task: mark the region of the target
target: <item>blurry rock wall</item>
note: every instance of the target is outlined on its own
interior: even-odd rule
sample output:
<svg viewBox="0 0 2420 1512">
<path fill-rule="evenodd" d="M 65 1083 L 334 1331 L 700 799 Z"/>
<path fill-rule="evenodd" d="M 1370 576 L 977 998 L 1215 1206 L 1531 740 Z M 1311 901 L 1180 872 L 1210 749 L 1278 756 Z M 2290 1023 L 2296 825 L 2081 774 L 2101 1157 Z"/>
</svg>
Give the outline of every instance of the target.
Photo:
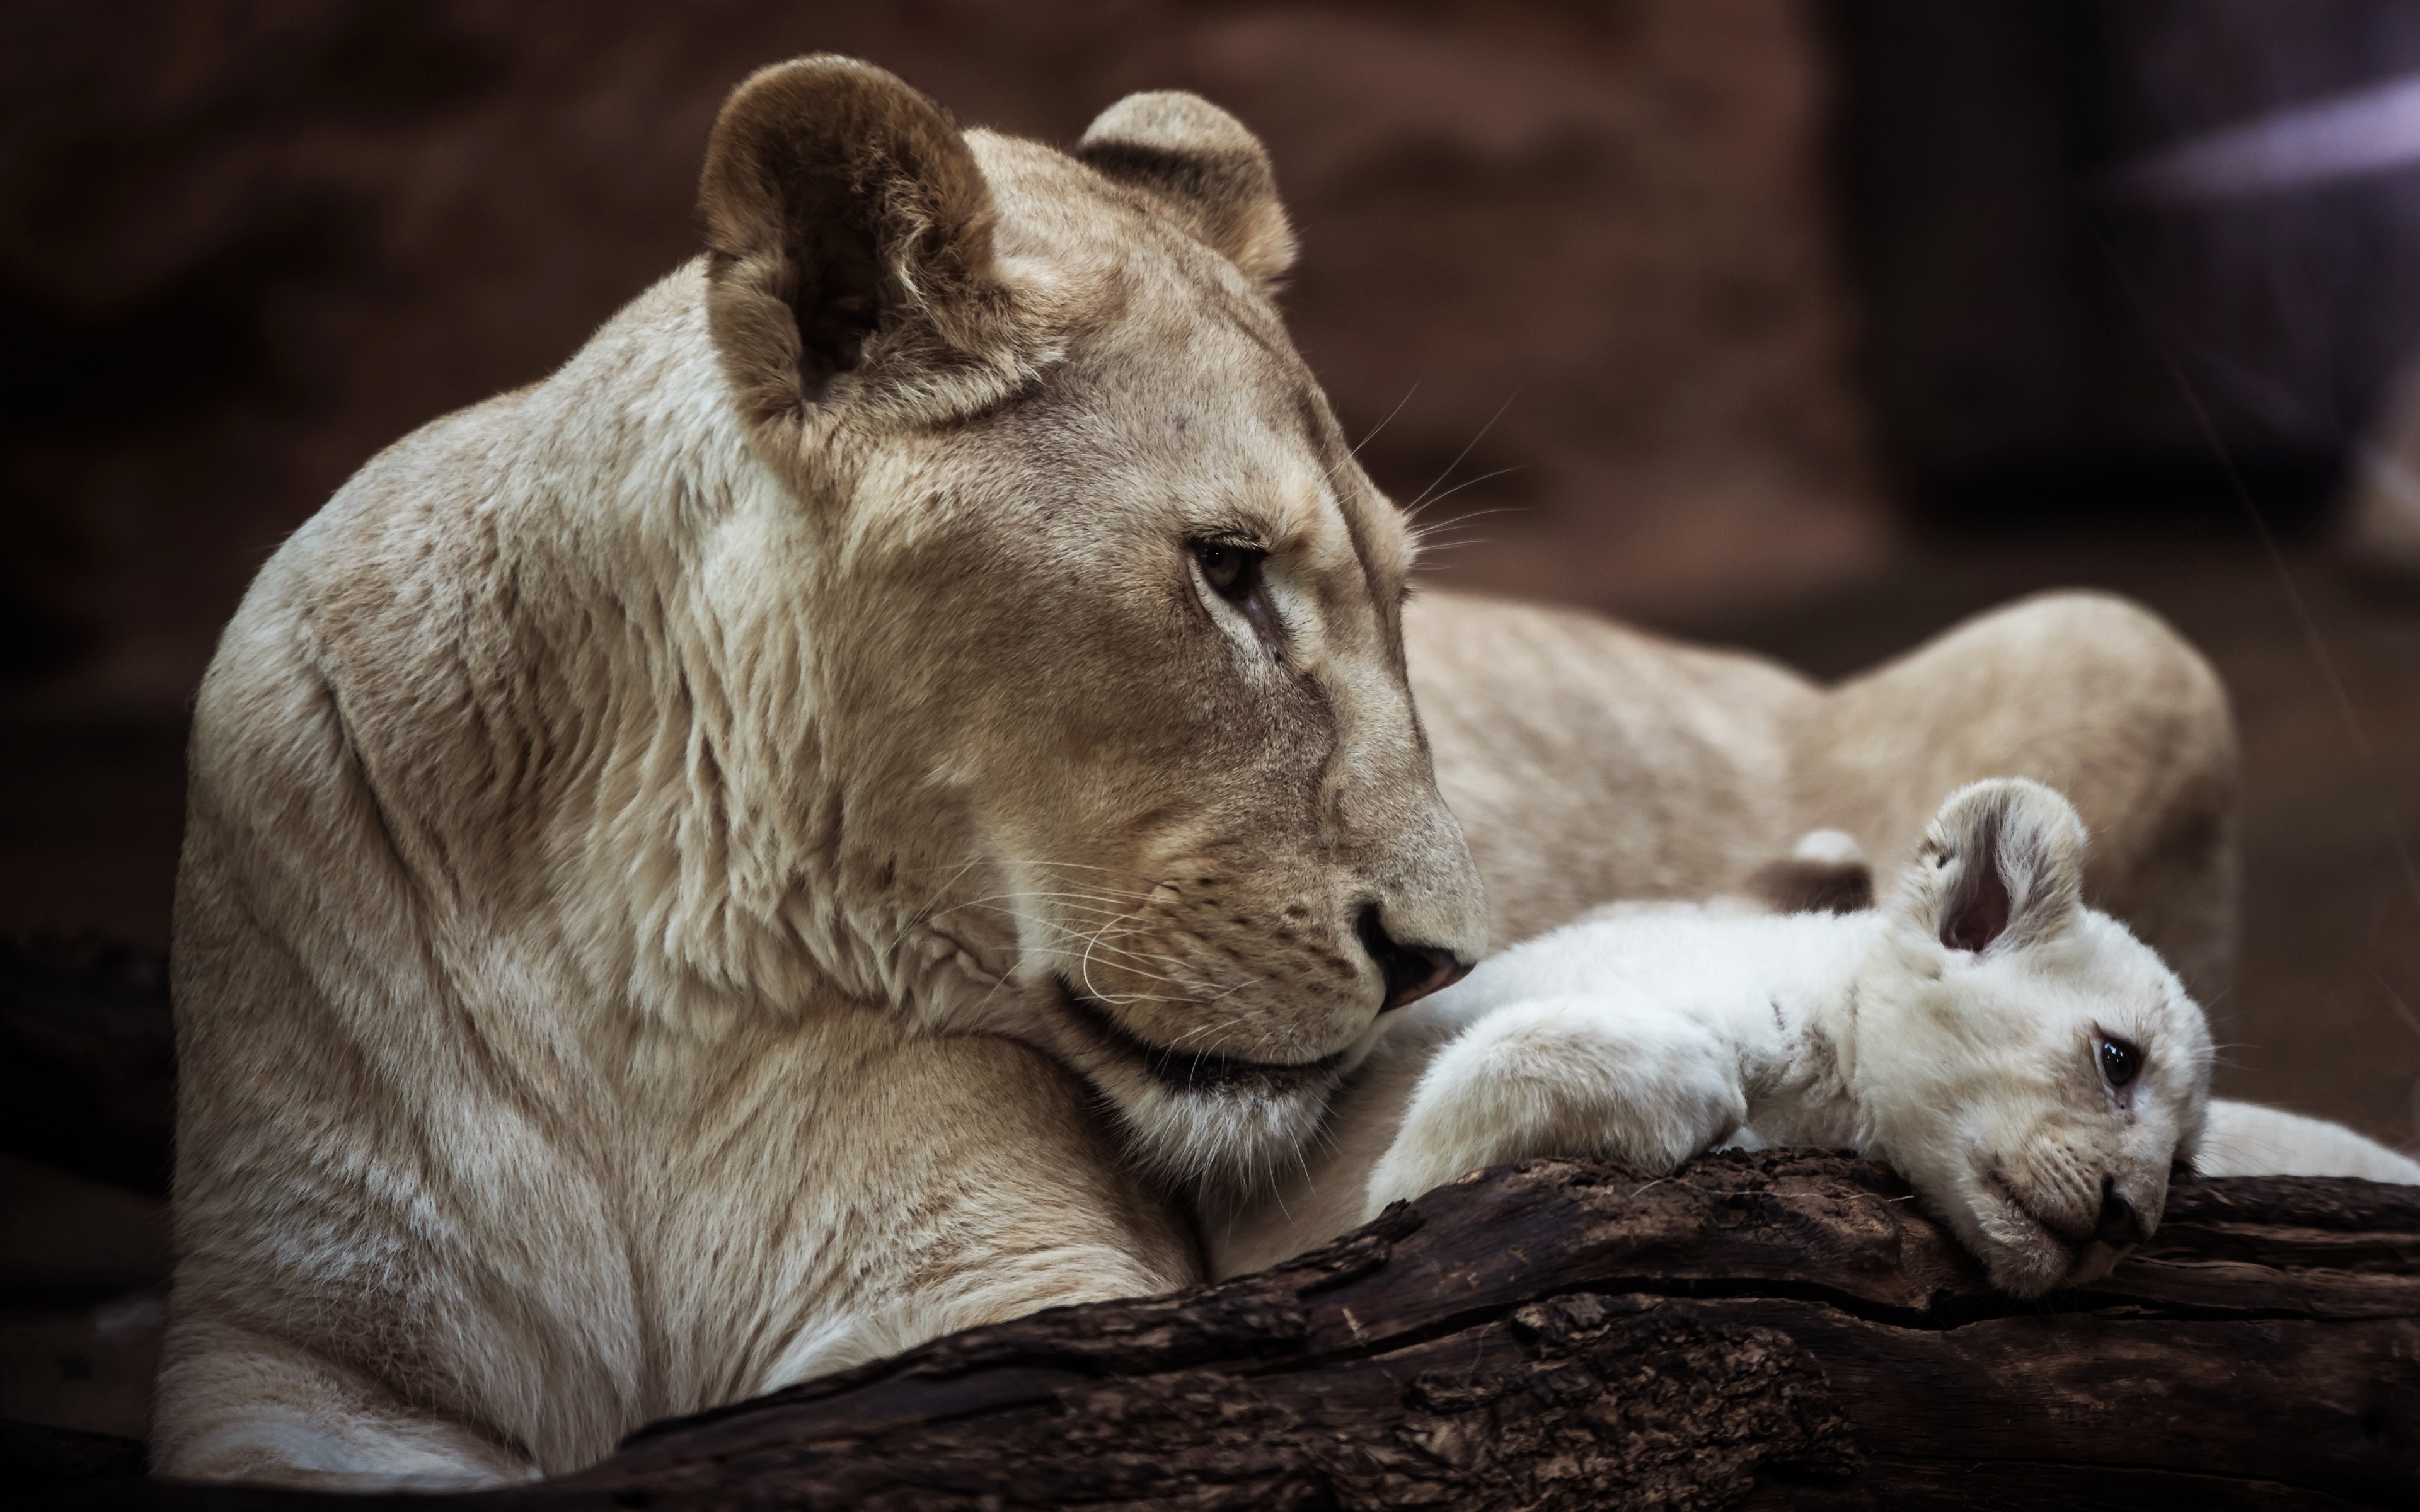
<svg viewBox="0 0 2420 1512">
<path fill-rule="evenodd" d="M 2244 480 L 2262 513 L 2286 529 L 2320 524 L 2345 463 L 2420 339 L 2420 163 L 2407 157 L 2365 173 L 2151 195 L 2128 182 L 2168 155 L 2420 79 L 2420 8 L 2402 0 L 1830 0 L 1819 13 L 1838 66 L 1835 143 L 1849 273 L 1860 300 L 1862 372 L 1899 491 L 1936 518 L 1982 527 L 2043 520 L 2095 524 L 2152 516 L 2226 529 L 2242 523 L 2230 473 Z"/>
<path fill-rule="evenodd" d="M 758 0 L 329 3 L 324 0 L 20 0 L 0 59 L 8 131 L 0 152 L 0 686 L 76 706 L 170 710 L 191 692 L 217 631 L 266 554 L 375 450 L 439 413 L 544 375 L 620 303 L 694 251 L 693 177 L 719 100 L 755 65 L 823 48 L 873 58 L 976 123 L 1061 142 L 1130 89 L 1192 87 L 1233 110 L 1269 144 L 1306 251 L 1286 303 L 1295 333 L 1383 486 L 1447 524 L 1434 561 L 1445 579 L 1657 615 L 1824 588 L 1868 569 L 1888 546 L 1846 362 L 1852 337 L 1821 190 L 1826 77 L 1815 24 L 1795 0 L 1610 0 L 1598 4 L 985 4 L 815 5 Z"/>
</svg>

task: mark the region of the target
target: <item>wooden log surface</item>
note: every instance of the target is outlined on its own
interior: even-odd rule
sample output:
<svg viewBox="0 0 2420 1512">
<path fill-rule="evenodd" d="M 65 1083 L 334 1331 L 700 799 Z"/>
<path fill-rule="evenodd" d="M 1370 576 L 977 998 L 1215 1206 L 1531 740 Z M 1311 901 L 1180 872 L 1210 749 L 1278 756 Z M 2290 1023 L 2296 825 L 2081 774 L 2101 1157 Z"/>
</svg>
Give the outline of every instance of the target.
<svg viewBox="0 0 2420 1512">
<path fill-rule="evenodd" d="M 1263 1273 L 1169 1297 L 1072 1307 L 944 1338 L 895 1359 L 641 1432 L 599 1466 L 530 1489 L 411 1504 L 528 1509 L 652 1507 L 1269 1509 L 1438 1507 L 2329 1507 L 2420 1505 L 2420 1190 L 2323 1179 L 2180 1180 L 2155 1239 L 2101 1285 L 2024 1303 L 2000 1296 L 1890 1172 L 1840 1155 L 1790 1150 L 1709 1155 L 1661 1180 L 1610 1164 L 1542 1160 L 1477 1176 L 1390 1211 L 1342 1242 Z M 318 1499 L 245 1489 L 125 1483 L 67 1494 L 57 1504 L 232 1508 L 302 1506 Z"/>
</svg>

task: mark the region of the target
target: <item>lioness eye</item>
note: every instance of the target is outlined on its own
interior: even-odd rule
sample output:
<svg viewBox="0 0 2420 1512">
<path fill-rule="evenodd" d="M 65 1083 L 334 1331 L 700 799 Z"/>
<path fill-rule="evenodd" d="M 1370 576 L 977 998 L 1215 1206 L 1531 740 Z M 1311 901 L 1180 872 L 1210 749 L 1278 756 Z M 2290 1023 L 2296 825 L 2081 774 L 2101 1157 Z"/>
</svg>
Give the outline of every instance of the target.
<svg viewBox="0 0 2420 1512">
<path fill-rule="evenodd" d="M 1249 548 L 1228 543 L 1198 542 L 1193 547 L 1195 558 L 1210 586 L 1223 597 L 1239 602 L 1246 598 L 1256 585 L 1259 565 L 1265 554 Z"/>
<path fill-rule="evenodd" d="M 2128 1041 L 2112 1037 L 2102 1039 L 2099 1047 L 2099 1061 L 2104 1078 L 2114 1088 L 2122 1088 L 2130 1084 L 2138 1074 L 2141 1062 L 2141 1052 Z"/>
</svg>

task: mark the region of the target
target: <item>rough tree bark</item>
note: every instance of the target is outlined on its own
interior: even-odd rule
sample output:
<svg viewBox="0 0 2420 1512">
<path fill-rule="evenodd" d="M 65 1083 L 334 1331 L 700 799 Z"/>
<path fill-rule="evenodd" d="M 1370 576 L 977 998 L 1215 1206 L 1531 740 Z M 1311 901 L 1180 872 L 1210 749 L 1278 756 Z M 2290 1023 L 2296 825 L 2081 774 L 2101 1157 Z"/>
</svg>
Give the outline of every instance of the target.
<svg viewBox="0 0 2420 1512">
<path fill-rule="evenodd" d="M 640 1433 L 599 1466 L 530 1489 L 455 1501 L 492 1507 L 1142 1508 L 2189 1506 L 2199 1508 L 2408 1505 L 2420 1499 L 2420 1191 L 2344 1180 L 2180 1180 L 2155 1240 L 2102 1285 L 2025 1304 L 2001 1297 L 1889 1172 L 1838 1155 L 1776 1151 L 1708 1156 L 1660 1180 L 1614 1165 L 1543 1160 L 1464 1180 L 1287 1266 L 1180 1295 L 1066 1309 L 942 1339 L 897 1359 Z M 89 1497 L 159 1506 L 297 1507 L 310 1498 L 125 1483 Z"/>
</svg>

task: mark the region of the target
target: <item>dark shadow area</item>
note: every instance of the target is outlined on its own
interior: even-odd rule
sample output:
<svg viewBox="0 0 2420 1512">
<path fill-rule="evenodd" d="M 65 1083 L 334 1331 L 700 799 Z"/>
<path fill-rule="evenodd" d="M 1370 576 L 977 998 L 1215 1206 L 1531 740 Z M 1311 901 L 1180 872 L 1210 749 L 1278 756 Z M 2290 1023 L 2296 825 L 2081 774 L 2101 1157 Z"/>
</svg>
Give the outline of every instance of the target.
<svg viewBox="0 0 2420 1512">
<path fill-rule="evenodd" d="M 1887 458 L 1905 502 L 1926 522 L 1992 530 L 2149 520 L 2184 524 L 2230 497 L 2229 467 L 2243 476 L 2273 525 L 2288 533 L 2316 534 L 2341 493 L 2346 457 L 2420 338 L 2420 279 L 2408 250 L 2420 224 L 2420 193 L 2409 174 L 2374 175 L 2263 194 L 2175 204 L 2123 192 L 2115 172 L 2180 142 L 2276 111 L 2390 82 L 2420 67 L 2420 13 L 2366 0 L 2321 0 L 2304 6 L 2012 0 L 1938 8 L 1914 0 L 1831 0 L 1823 9 L 1841 84 L 1832 139 L 1845 259 L 1862 316 L 1859 361 Z"/>
</svg>

